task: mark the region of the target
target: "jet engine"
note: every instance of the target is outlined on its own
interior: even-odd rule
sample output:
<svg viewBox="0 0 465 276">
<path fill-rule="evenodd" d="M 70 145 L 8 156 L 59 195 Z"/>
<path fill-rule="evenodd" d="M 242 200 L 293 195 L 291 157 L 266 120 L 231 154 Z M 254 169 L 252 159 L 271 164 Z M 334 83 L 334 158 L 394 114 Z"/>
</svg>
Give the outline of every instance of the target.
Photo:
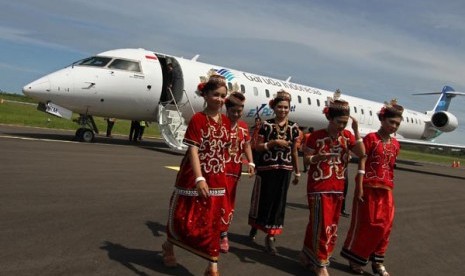
<svg viewBox="0 0 465 276">
<path fill-rule="evenodd" d="M 458 127 L 458 119 L 452 114 L 446 111 L 440 111 L 435 113 L 434 113 L 432 117 L 431 116 L 431 121 L 434 127 L 443 132 L 450 132 L 454 130 Z"/>
</svg>

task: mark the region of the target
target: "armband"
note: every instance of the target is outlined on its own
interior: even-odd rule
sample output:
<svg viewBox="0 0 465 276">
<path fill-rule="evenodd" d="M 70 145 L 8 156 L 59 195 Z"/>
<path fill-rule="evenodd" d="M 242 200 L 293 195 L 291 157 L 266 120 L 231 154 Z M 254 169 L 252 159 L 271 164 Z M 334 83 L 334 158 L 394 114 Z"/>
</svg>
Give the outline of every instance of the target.
<svg viewBox="0 0 465 276">
<path fill-rule="evenodd" d="M 256 167 L 255 163 L 251 162 L 249 162 L 248 165 L 254 168 Z"/>
<path fill-rule="evenodd" d="M 362 140 L 364 139 L 360 138 L 356 140 L 356 144 L 362 143 L 364 141 Z"/>
<path fill-rule="evenodd" d="M 206 181 L 206 179 L 202 176 L 198 177 L 195 179 L 195 184 L 196 184 L 201 181 Z"/>
<path fill-rule="evenodd" d="M 358 174 L 365 175 L 365 170 L 358 170 Z"/>
<path fill-rule="evenodd" d="M 293 172 L 296 177 L 300 177 L 301 175 L 301 173 L 297 173 Z"/>
</svg>

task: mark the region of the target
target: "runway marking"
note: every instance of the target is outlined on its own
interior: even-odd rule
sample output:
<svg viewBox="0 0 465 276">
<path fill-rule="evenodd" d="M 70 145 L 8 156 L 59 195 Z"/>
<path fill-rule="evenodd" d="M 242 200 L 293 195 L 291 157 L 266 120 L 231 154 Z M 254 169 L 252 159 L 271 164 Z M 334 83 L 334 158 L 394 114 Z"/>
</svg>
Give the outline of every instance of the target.
<svg viewBox="0 0 465 276">
<path fill-rule="evenodd" d="M 165 166 L 165 168 L 177 171 L 181 170 L 180 169 L 180 167 L 178 166 Z M 246 172 L 242 172 L 242 175 L 248 175 L 248 173 Z"/>
<path fill-rule="evenodd" d="M 38 138 L 22 137 L 7 135 L 0 135 L 0 138 L 20 139 L 21 140 L 39 141 L 55 142 L 72 143 L 82 143 L 77 141 L 61 140 L 52 139 Z"/>
</svg>

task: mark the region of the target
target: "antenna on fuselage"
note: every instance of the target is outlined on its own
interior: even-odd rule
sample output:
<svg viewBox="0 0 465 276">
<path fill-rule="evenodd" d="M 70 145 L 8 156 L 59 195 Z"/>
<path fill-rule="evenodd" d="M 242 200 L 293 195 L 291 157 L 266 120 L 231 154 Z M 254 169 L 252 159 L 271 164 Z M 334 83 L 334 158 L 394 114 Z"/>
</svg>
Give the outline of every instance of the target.
<svg viewBox="0 0 465 276">
<path fill-rule="evenodd" d="M 191 60 L 193 61 L 197 61 L 198 57 L 199 59 L 199 54 L 195 55 Z"/>
<path fill-rule="evenodd" d="M 289 76 L 286 80 L 286 82 L 290 82 L 290 81 L 292 77 L 293 76 Z"/>
</svg>

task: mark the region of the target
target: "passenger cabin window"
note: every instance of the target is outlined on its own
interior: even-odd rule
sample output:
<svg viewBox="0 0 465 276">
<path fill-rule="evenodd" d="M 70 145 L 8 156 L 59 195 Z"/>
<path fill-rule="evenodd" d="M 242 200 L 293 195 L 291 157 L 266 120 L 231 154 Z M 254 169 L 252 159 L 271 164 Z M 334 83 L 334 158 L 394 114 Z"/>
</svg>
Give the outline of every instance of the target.
<svg viewBox="0 0 465 276">
<path fill-rule="evenodd" d="M 228 82 L 227 84 L 229 92 L 230 91 L 234 90 L 233 89 L 233 86 L 231 82 Z"/>
<path fill-rule="evenodd" d="M 302 100 L 300 94 L 298 97 L 298 103 L 302 103 Z"/>
<path fill-rule="evenodd" d="M 361 114 L 364 115 L 364 111 L 365 110 L 361 109 Z"/>
<path fill-rule="evenodd" d="M 320 101 L 321 100 L 317 99 L 317 104 L 318 108 L 320 105 Z"/>
<path fill-rule="evenodd" d="M 268 89 L 265 89 L 265 93 L 267 98 L 271 97 L 270 96 L 270 93 Z"/>
<path fill-rule="evenodd" d="M 257 96 L 258 96 L 258 89 L 255 87 L 253 87 L 254 95 Z"/>
<path fill-rule="evenodd" d="M 139 63 L 134 61 L 120 59 L 116 59 L 107 67 L 111 69 L 116 69 L 129 71 L 134 72 L 141 72 Z"/>
<path fill-rule="evenodd" d="M 371 109 L 369 112 L 370 117 L 371 116 L 373 115 Z"/>
<path fill-rule="evenodd" d="M 354 105 L 354 113 L 357 113 L 357 109 Z"/>
<path fill-rule="evenodd" d="M 240 88 L 242 93 L 243 93 L 247 92 L 245 91 L 245 87 L 242 83 L 240 86 Z"/>
<path fill-rule="evenodd" d="M 94 56 L 95 57 L 90 57 L 83 60 L 77 63 L 77 65 L 89 66 L 100 67 L 105 67 L 111 60 L 112 59 L 108 57 L 104 57 Z"/>
<path fill-rule="evenodd" d="M 308 98 L 307 97 L 308 105 L 311 105 L 311 100 L 312 99 Z"/>
</svg>

